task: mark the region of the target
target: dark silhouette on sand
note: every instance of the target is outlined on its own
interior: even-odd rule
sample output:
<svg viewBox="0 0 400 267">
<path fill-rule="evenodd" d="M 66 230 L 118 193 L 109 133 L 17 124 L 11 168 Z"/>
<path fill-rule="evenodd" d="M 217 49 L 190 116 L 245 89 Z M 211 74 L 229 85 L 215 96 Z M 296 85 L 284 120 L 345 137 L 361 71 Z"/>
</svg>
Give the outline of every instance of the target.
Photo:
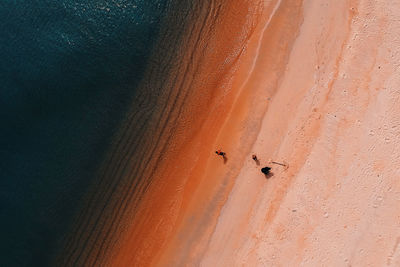
<svg viewBox="0 0 400 267">
<path fill-rule="evenodd" d="M 260 165 L 260 161 L 259 160 L 255 154 L 254 155 L 253 153 L 252 158 L 256 163 L 258 167 Z"/>
<path fill-rule="evenodd" d="M 220 156 L 222 156 L 222 157 L 224 161 L 224 163 L 225 165 L 228 159 L 226 156 L 226 153 L 222 151 L 221 150 L 220 148 L 219 150 L 215 151 L 216 154 Z"/>
<path fill-rule="evenodd" d="M 261 172 L 266 176 L 264 177 L 269 178 L 273 176 L 273 173 L 271 172 L 271 168 L 267 166 L 265 168 L 264 166 L 261 170 Z"/>
</svg>

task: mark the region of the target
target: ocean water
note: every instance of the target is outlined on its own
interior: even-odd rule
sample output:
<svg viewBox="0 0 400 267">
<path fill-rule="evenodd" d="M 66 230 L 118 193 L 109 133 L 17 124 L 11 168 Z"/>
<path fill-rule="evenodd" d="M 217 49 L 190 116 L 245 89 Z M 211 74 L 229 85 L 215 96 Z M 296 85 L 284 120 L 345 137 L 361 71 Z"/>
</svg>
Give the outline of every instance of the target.
<svg viewBox="0 0 400 267">
<path fill-rule="evenodd" d="M 59 240 L 67 230 L 77 206 L 110 144 L 111 137 L 117 128 L 129 104 L 129 100 L 135 95 L 135 88 L 140 81 L 149 55 L 157 37 L 160 21 L 168 4 L 168 0 L 39 0 L 2 0 L 0 4 L 0 221 L 0 266 L 46 266 Z"/>
</svg>

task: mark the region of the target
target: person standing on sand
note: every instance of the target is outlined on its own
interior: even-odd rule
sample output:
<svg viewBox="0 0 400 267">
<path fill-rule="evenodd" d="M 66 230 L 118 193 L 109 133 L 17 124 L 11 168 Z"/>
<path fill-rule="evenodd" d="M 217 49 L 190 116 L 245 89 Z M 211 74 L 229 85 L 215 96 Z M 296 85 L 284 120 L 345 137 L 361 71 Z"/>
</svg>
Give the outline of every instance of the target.
<svg viewBox="0 0 400 267">
<path fill-rule="evenodd" d="M 260 162 L 257 156 L 255 155 L 257 154 L 253 154 L 252 157 L 253 161 L 254 160 L 258 167 L 260 164 Z"/>
<path fill-rule="evenodd" d="M 270 174 L 270 172 L 271 168 L 267 166 L 261 169 L 261 171 L 262 173 L 266 175 L 266 176 Z"/>
<path fill-rule="evenodd" d="M 225 160 L 225 157 L 226 153 L 221 151 L 221 149 L 218 150 L 214 152 L 216 153 L 216 154 L 223 157 Z"/>
</svg>

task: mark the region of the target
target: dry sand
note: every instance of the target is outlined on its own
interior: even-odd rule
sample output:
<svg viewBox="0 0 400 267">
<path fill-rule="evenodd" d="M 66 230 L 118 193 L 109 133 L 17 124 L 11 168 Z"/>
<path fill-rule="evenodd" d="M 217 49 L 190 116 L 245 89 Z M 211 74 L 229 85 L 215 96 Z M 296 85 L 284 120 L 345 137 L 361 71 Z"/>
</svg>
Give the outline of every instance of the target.
<svg viewBox="0 0 400 267">
<path fill-rule="evenodd" d="M 249 153 L 226 203 L 218 217 L 218 223 L 198 263 L 204 266 L 348 266 L 400 266 L 400 260 L 400 104 L 399 47 L 400 25 L 398 20 L 400 5 L 395 1 L 321 1 L 309 0 L 302 3 L 303 20 L 279 84 L 257 132 L 257 139 L 251 149 L 264 163 L 270 158 L 280 161 L 284 160 L 291 165 L 286 171 L 278 165 L 273 168 L 274 176 L 267 181 L 261 176 Z M 265 67 L 256 65 L 255 69 L 261 73 L 254 83 L 263 86 L 266 82 L 262 76 Z M 261 50 L 272 40 L 267 40 L 261 46 Z M 260 97 L 260 106 L 266 93 Z"/>
<path fill-rule="evenodd" d="M 208 45 L 201 54 L 203 60 L 194 73 L 193 94 L 189 97 L 178 121 L 174 138 L 146 193 L 134 218 L 125 219 L 126 229 L 107 261 L 110 266 L 333 266 L 400 266 L 400 75 L 398 68 L 400 60 L 400 4 L 396 1 L 352 0 L 265 0 L 260 15 L 257 1 L 238 1 L 234 4 L 223 3 L 216 21 L 216 28 L 208 33 L 209 39 L 199 41 Z M 289 169 L 271 164 L 273 176 L 267 179 L 259 171 L 270 159 L 288 162 Z M 225 165 L 213 152 L 220 147 L 227 152 L 228 160 Z M 263 166 L 258 166 L 250 157 L 255 152 Z M 213 76 L 208 74 L 215 65 L 219 66 Z M 219 82 L 206 82 L 209 76 Z M 233 18 L 241 23 L 232 24 Z"/>
</svg>

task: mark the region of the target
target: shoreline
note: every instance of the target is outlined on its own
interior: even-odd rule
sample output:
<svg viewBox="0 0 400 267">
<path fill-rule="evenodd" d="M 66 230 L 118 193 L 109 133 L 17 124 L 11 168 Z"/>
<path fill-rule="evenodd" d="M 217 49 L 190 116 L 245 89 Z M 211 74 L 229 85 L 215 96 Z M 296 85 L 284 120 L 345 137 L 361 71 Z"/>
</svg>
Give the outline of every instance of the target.
<svg viewBox="0 0 400 267">
<path fill-rule="evenodd" d="M 199 116 L 200 120 L 192 122 L 191 129 L 199 129 L 190 135 L 186 131 L 184 139 L 178 132 L 176 142 L 181 143 L 181 150 L 178 149 L 165 156 L 166 162 L 170 167 L 160 167 L 161 174 L 153 180 L 152 186 L 141 203 L 142 210 L 138 212 L 141 222 L 134 223 L 135 226 L 125 242 L 112 262 L 116 265 L 133 264 L 142 264 L 146 265 L 159 264 L 163 261 L 163 253 L 174 245 L 167 245 L 176 237 L 188 215 L 189 210 L 193 211 L 192 202 L 194 198 L 193 194 L 198 194 L 200 184 L 204 186 L 205 173 L 204 167 L 212 164 L 217 172 L 224 172 L 222 164 L 214 155 L 215 148 L 215 132 L 219 131 L 221 123 L 227 118 L 220 116 L 216 116 L 211 114 L 224 114 L 231 106 L 237 92 L 229 87 L 229 83 L 218 81 L 232 70 L 242 52 L 244 39 L 239 36 L 231 36 L 223 41 L 219 41 L 221 35 L 217 32 L 223 33 L 228 28 L 220 17 L 220 24 L 216 25 L 208 45 L 213 50 L 209 50 L 210 56 L 204 58 L 203 67 L 196 74 L 198 92 L 200 97 L 206 92 L 210 92 L 204 103 L 203 108 L 195 112 L 190 107 L 186 114 L 190 116 L 204 114 Z M 240 5 L 232 6 L 226 3 L 221 8 L 227 12 L 220 12 L 221 16 L 230 17 L 240 10 Z M 216 83 L 212 83 L 206 87 L 204 81 L 211 79 L 209 65 L 219 65 L 218 72 L 211 75 L 216 78 Z M 192 99 L 186 102 L 187 107 L 194 105 L 195 109 L 202 106 L 198 102 L 199 98 L 194 95 Z M 199 190 L 211 197 L 213 189 L 209 188 L 203 188 Z M 181 119 L 182 124 L 176 128 L 188 127 L 188 120 Z M 140 248 L 144 244 L 155 247 Z M 236 19 L 247 19 L 244 12 L 242 17 Z M 237 49 L 229 48 L 225 47 L 232 47 L 232 41 Z M 204 105 L 208 102 L 209 108 L 205 109 Z M 243 24 L 237 23 L 237 27 L 241 28 Z M 233 57 L 231 51 L 235 51 Z M 212 177 L 218 177 L 215 173 Z M 230 60 L 226 61 L 227 56 Z"/>
<path fill-rule="evenodd" d="M 144 239 L 142 245 L 148 243 L 157 251 L 157 242 L 151 241 L 151 230 L 142 221 L 154 218 L 159 221 L 169 216 L 161 213 L 143 215 L 143 207 L 147 206 L 146 197 L 149 196 L 154 205 L 168 201 L 168 197 L 155 193 L 149 193 L 154 187 L 158 190 L 176 190 L 165 185 L 162 178 L 174 177 L 174 170 L 167 166 L 180 150 L 181 159 L 186 159 L 185 144 L 190 146 L 192 137 L 200 140 L 196 132 L 204 122 L 206 115 L 196 117 L 192 115 L 208 114 L 211 106 L 216 113 L 230 108 L 228 103 L 217 102 L 230 99 L 234 93 L 220 86 L 226 82 L 220 78 L 231 72 L 243 50 L 243 44 L 252 27 L 254 17 L 246 17 L 249 8 L 256 10 L 259 6 L 243 1 L 234 5 L 224 1 L 209 1 L 189 7 L 197 10 L 188 10 L 187 25 L 175 21 L 174 11 L 181 17 L 185 4 L 176 2 L 169 17 L 173 21 L 162 28 L 159 46 L 155 50 L 140 90 L 133 101 L 132 108 L 115 140 L 112 150 L 99 173 L 100 178 L 98 183 L 91 187 L 84 204 L 69 235 L 65 238 L 63 247 L 55 260 L 58 265 L 80 264 L 85 265 L 108 264 L 125 264 L 132 261 L 131 250 L 136 243 L 131 244 L 132 231 L 139 230 Z M 236 24 L 221 25 L 221 17 L 235 18 Z M 171 31 L 177 38 L 174 44 L 162 41 L 163 38 L 171 42 Z M 224 120 L 216 118 L 211 129 L 219 129 L 217 123 Z M 185 182 L 184 175 L 174 182 L 178 186 L 180 181 Z M 224 32 L 229 33 L 222 41 L 218 40 Z M 169 25 L 178 25 L 182 28 L 183 32 Z M 241 32 L 241 35 L 230 35 L 231 32 Z M 144 260 L 140 256 L 134 260 Z M 210 152 L 203 149 L 202 154 Z M 171 57 L 165 58 L 165 52 Z M 128 253 L 123 253 L 125 247 Z"/>
<path fill-rule="evenodd" d="M 180 55 L 179 49 L 184 48 L 183 32 L 189 31 L 190 27 L 182 26 L 197 18 L 193 17 L 195 13 L 182 16 L 181 12 L 188 12 L 192 6 L 180 1 L 171 1 L 170 9 L 166 16 L 156 45 L 152 53 L 142 81 L 132 102 L 131 107 L 112 142 L 110 150 L 97 173 L 98 177 L 85 195 L 79 211 L 74 218 L 75 222 L 61 243 L 53 262 L 58 265 L 93 265 L 106 262 L 123 234 L 127 228 L 124 222 L 135 212 L 135 208 L 139 203 L 145 189 L 151 181 L 153 171 L 164 147 L 173 126 L 169 121 L 176 119 L 176 106 L 181 107 L 185 96 L 179 89 L 174 87 L 174 82 L 183 84 L 186 80 L 178 76 L 174 79 L 173 75 L 182 64 L 177 60 Z M 157 158 L 152 157 L 156 154 Z"/>
<path fill-rule="evenodd" d="M 269 1 L 253 3 L 245 0 L 238 2 L 223 0 L 199 3 L 199 15 L 184 27 L 181 43 L 176 45 L 167 75 L 154 83 L 169 90 L 156 92 L 150 103 L 156 107 L 142 133 L 146 140 L 138 140 L 128 131 L 119 151 L 141 149 L 135 155 L 144 156 L 140 160 L 124 158 L 126 166 L 117 170 L 123 174 L 110 202 L 105 201 L 107 208 L 98 228 L 90 229 L 99 232 L 87 242 L 93 247 L 80 253 L 86 258 L 81 263 L 117 266 L 154 266 L 185 265 L 221 266 L 247 265 L 251 266 L 300 265 L 395 265 L 400 262 L 398 206 L 400 192 L 399 173 L 396 167 L 400 164 L 399 117 L 398 64 L 400 57 L 397 37 L 400 33 L 396 23 L 400 8 L 390 3 L 356 0 L 338 2 L 309 0 Z M 267 180 L 259 170 L 271 160 L 290 163 L 288 169 L 272 165 L 272 176 Z M 229 158 L 225 163 L 213 152 L 221 148 Z M 147 78 L 157 77 L 158 68 L 149 70 Z M 258 167 L 250 157 L 255 153 L 262 163 Z M 146 102 L 150 96 L 143 94 L 137 103 Z M 154 88 L 150 82 L 142 88 Z M 155 65 L 163 58 L 155 58 Z"/>
</svg>

